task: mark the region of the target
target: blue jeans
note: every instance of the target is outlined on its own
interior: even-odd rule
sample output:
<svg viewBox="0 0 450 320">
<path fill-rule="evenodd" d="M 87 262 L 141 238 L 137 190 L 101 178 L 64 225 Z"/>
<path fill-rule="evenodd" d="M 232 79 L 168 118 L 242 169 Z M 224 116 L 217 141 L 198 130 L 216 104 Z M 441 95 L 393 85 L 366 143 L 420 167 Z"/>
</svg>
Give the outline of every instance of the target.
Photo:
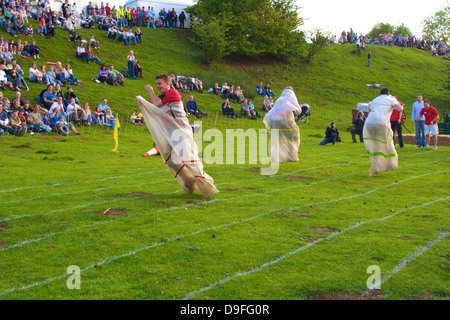
<svg viewBox="0 0 450 320">
<path fill-rule="evenodd" d="M 418 146 L 426 147 L 425 128 L 425 121 L 423 120 L 418 120 L 420 121 L 415 121 L 415 131 L 417 143 L 417 147 Z M 422 138 L 420 132 L 420 130 L 422 133 Z"/>
<path fill-rule="evenodd" d="M 321 145 L 325 145 L 329 143 L 333 143 L 331 144 L 335 145 L 336 139 L 336 135 L 335 133 L 331 133 L 331 139 L 326 137 L 318 144 Z"/>
<path fill-rule="evenodd" d="M 134 69 L 134 65 L 133 61 L 128 61 L 128 69 L 129 77 L 132 78 L 130 79 L 135 78 Z"/>
</svg>

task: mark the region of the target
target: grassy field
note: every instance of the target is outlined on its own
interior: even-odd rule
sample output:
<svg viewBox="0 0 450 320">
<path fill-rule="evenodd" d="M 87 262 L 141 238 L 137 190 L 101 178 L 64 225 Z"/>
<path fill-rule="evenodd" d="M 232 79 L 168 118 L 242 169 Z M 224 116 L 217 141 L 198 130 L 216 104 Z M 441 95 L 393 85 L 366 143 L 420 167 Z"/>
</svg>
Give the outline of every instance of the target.
<svg viewBox="0 0 450 320">
<path fill-rule="evenodd" d="M 352 144 L 350 134 L 345 131 L 356 103 L 370 100 L 373 93 L 366 88 L 367 83 L 380 83 L 387 86 L 410 108 L 418 92 L 423 92 L 441 112 L 448 105 L 447 72 L 449 63 L 414 49 L 372 47 L 374 65 L 369 69 L 364 58 L 351 53 L 353 46 L 328 46 L 312 66 L 293 67 L 268 62 L 259 66 L 252 62 L 219 63 L 203 66 L 195 48 L 179 30 L 146 30 L 143 46 L 132 47 L 144 68 L 144 80 L 126 81 L 125 87 L 106 86 L 89 81 L 98 73 L 98 64 L 83 64 L 73 58 L 75 45 L 68 43 L 65 31 L 58 30 L 57 38 L 48 40 L 35 35 L 42 49 L 41 60 L 70 62 L 75 73 L 84 83 L 74 90 L 81 98 L 96 106 L 105 96 L 123 121 L 119 136 L 119 152 L 111 152 L 114 146 L 111 128 L 100 127 L 79 128 L 83 135 L 64 137 L 54 134 L 35 134 L 22 137 L 0 136 L 1 169 L 0 201 L 0 299 L 333 299 L 449 299 L 449 193 L 448 183 L 449 147 L 441 147 L 436 151 L 416 149 L 410 144 L 399 150 L 399 170 L 369 178 L 369 159 L 362 143 Z M 309 124 L 300 123 L 301 141 L 298 163 L 283 163 L 274 176 L 260 176 L 260 164 L 205 164 L 205 171 L 213 177 L 220 193 L 204 200 L 199 193 L 186 196 L 159 156 L 143 158 L 142 154 L 152 146 L 153 141 L 146 127 L 131 126 L 127 122 L 129 112 L 137 107 L 134 96 L 145 93 L 143 88 L 157 73 L 171 71 L 223 81 L 242 83 L 247 91 L 253 90 L 259 80 L 270 81 L 278 96 L 285 85 L 293 85 L 300 102 L 313 106 Z M 215 128 L 224 133 L 229 128 L 264 129 L 262 122 L 245 119 L 232 120 L 217 113 L 223 100 L 212 95 L 194 93 L 201 110 L 211 115 L 201 120 L 203 130 Z M 107 40 L 105 33 L 95 30 L 93 34 L 101 41 L 100 60 L 126 70 L 125 58 L 129 49 Z M 318 146 L 329 120 L 337 121 L 344 142 L 335 146 Z M 68 266 L 78 266 L 81 272 L 81 290 L 68 290 Z M 377 266 L 381 273 L 381 290 L 368 290 L 369 266 Z M 32 84 L 24 96 L 33 99 L 43 86 Z M 33 59 L 20 59 L 19 64 L 26 70 Z M 176 43 L 170 50 L 165 47 L 166 41 Z M 210 143 L 204 138 L 203 149 Z M 83 38 L 91 33 L 82 30 Z"/>
</svg>

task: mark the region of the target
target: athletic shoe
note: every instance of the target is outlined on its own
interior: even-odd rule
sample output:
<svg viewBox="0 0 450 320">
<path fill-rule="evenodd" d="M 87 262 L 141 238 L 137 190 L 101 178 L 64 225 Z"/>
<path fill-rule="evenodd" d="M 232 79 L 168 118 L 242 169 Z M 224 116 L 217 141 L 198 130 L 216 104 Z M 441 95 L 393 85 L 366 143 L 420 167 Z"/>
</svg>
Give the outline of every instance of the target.
<svg viewBox="0 0 450 320">
<path fill-rule="evenodd" d="M 434 146 L 434 150 L 438 150 L 437 146 Z"/>
<path fill-rule="evenodd" d="M 417 144 L 416 149 L 419 149 L 420 147 L 420 145 L 418 145 Z"/>
</svg>

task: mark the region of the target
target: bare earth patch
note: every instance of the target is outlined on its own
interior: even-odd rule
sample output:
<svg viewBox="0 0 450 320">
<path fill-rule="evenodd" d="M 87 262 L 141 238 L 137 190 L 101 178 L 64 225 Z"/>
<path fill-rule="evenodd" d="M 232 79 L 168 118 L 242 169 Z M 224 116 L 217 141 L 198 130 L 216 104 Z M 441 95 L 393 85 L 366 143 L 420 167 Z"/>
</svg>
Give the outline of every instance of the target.
<svg viewBox="0 0 450 320">
<path fill-rule="evenodd" d="M 107 210 L 99 212 L 99 213 L 104 215 L 107 216 L 120 216 L 129 212 L 131 210 L 127 209 L 107 209 Z"/>
<path fill-rule="evenodd" d="M 2 222 L 0 224 L 0 233 L 4 232 L 7 228 L 8 225 L 6 224 L 8 223 Z"/>
<path fill-rule="evenodd" d="M 151 195 L 147 193 L 128 193 L 125 195 L 133 197 L 146 197 Z"/>
<path fill-rule="evenodd" d="M 311 300 L 373 300 L 378 299 L 376 298 L 382 294 L 383 293 L 379 290 L 374 290 L 365 295 L 363 295 L 355 293 L 347 293 L 335 292 L 328 294 L 317 294 L 310 297 Z"/>
<path fill-rule="evenodd" d="M 340 231 L 338 229 L 330 228 L 315 228 L 311 230 L 313 231 L 311 232 L 316 233 L 332 233 Z"/>
<path fill-rule="evenodd" d="M 253 190 L 258 190 L 258 188 L 250 188 L 248 187 L 244 189 L 255 191 Z"/>
<path fill-rule="evenodd" d="M 192 201 L 185 201 L 189 204 L 192 205 L 196 205 L 202 207 L 207 207 L 201 203 L 202 202 Z"/>
<path fill-rule="evenodd" d="M 220 191 L 229 192 L 234 192 L 239 190 L 236 189 L 220 189 Z"/>
<path fill-rule="evenodd" d="M 300 180 L 312 180 L 314 179 L 310 177 L 298 176 L 289 176 L 285 177 L 285 179 Z"/>
</svg>

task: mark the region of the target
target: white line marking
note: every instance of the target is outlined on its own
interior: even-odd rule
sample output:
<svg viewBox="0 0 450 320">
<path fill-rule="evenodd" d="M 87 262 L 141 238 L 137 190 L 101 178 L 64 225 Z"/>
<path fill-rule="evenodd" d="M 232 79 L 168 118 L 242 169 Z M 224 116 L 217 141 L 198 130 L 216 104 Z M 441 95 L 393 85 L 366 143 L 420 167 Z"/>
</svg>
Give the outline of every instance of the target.
<svg viewBox="0 0 450 320">
<path fill-rule="evenodd" d="M 267 267 L 277 263 L 283 260 L 320 242 L 331 238 L 344 233 L 350 230 L 357 228 L 362 225 L 373 222 L 383 221 L 392 217 L 404 211 L 419 208 L 441 201 L 449 199 L 450 197 L 446 197 L 429 202 L 418 206 L 407 208 L 401 209 L 390 215 L 383 218 L 369 220 L 364 222 L 360 222 L 354 225 L 342 230 L 338 232 L 333 233 L 326 237 L 318 239 L 308 244 L 288 253 L 283 255 L 277 259 L 273 260 L 253 269 L 246 272 L 238 272 L 235 274 L 217 281 L 214 284 L 192 292 L 183 298 L 183 300 L 188 300 L 193 296 L 197 294 L 211 289 L 219 285 L 238 277 L 248 275 L 259 271 Z"/>
<path fill-rule="evenodd" d="M 383 278 L 380 283 L 380 285 L 389 279 L 409 263 L 423 253 L 427 251 L 433 247 L 436 244 L 447 237 L 450 233 L 446 232 L 441 234 L 440 235 L 436 240 L 431 241 L 425 246 L 417 250 L 412 254 L 406 258 L 398 265 L 385 276 Z M 372 290 L 369 289 L 364 293 L 360 296 L 363 296 L 369 294 Z"/>
</svg>

